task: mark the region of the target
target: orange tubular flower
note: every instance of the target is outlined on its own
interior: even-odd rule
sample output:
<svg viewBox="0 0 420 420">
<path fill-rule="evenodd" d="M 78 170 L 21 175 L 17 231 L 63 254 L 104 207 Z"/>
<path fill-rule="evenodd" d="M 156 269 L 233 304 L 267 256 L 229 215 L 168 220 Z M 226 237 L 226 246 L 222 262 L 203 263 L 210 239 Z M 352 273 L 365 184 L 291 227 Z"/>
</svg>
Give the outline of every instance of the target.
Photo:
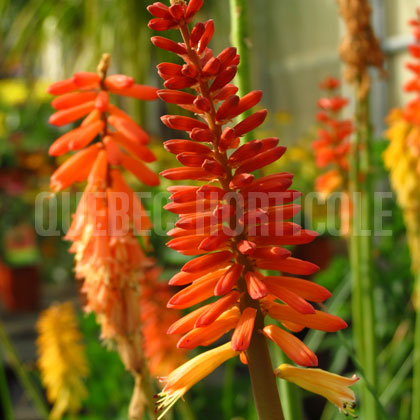
<svg viewBox="0 0 420 420">
<path fill-rule="evenodd" d="M 267 277 L 262 270 L 276 270 L 296 275 L 309 275 L 319 270 L 317 266 L 309 262 L 293 258 L 284 246 L 311 242 L 316 235 L 287 220 L 294 216 L 300 208 L 292 202 L 301 194 L 291 189 L 293 174 L 279 173 L 258 178 L 253 172 L 278 160 L 286 150 L 276 138 L 253 140 L 240 146 L 240 137 L 258 127 L 265 119 L 267 110 L 259 110 L 237 123 L 231 121 L 259 103 L 263 94 L 259 91 L 252 91 L 240 99 L 236 94 L 237 88 L 232 82 L 240 60 L 234 47 L 227 48 L 215 57 L 208 46 L 214 32 L 213 20 L 197 23 L 190 32 L 188 24 L 203 4 L 203 0 L 175 1 L 169 7 L 161 3 L 154 3 L 147 8 L 156 18 L 149 21 L 149 28 L 156 30 L 179 29 L 185 42 L 179 43 L 160 36 L 152 37 L 155 46 L 177 54 L 186 64 L 161 63 L 157 67 L 166 88 L 157 92 L 160 98 L 197 114 L 200 118 L 172 115 L 162 116 L 163 123 L 173 130 L 187 131 L 190 140 L 173 139 L 165 142 L 165 148 L 176 156 L 184 166 L 165 170 L 161 174 L 169 180 L 192 180 L 201 181 L 198 186 L 182 185 L 170 188 L 172 202 L 165 208 L 179 216 L 176 226 L 170 233 L 173 238 L 167 245 L 185 255 L 200 255 L 183 266 L 181 271 L 170 280 L 170 284 L 187 286 L 170 299 L 168 306 L 177 309 L 187 308 L 219 295 L 219 300 L 197 309 L 178 321 L 169 329 L 169 333 L 184 333 L 177 346 L 185 349 L 210 345 L 223 335 L 233 330 L 231 342 L 202 354 L 174 371 L 165 379 L 166 383 L 158 407 L 163 413 L 196 382 L 201 379 L 228 358 L 248 351 L 256 334 L 262 333 L 260 320 L 270 311 L 289 329 L 308 327 L 336 331 L 347 326 L 344 321 L 315 310 L 308 300 L 321 303 L 331 295 L 324 288 L 307 281 L 293 277 Z M 296 363 L 312 366 L 316 365 L 316 358 L 308 351 L 309 357 L 302 357 L 303 344 L 296 338 L 273 333 L 274 330 L 264 330 L 266 336 L 278 343 Z M 277 314 L 273 304 L 287 310 Z M 191 93 L 183 92 L 183 88 L 191 88 Z M 278 298 L 284 305 L 273 302 Z M 241 360 L 250 359 L 242 354 Z"/>
<path fill-rule="evenodd" d="M 328 77 L 320 83 L 320 87 L 328 92 L 328 96 L 321 98 L 318 102 L 319 111 L 317 114 L 317 119 L 321 125 L 318 131 L 318 137 L 312 144 L 315 154 L 316 163 L 319 168 L 329 168 L 326 172 L 317 177 L 315 181 L 315 189 L 322 197 L 326 198 L 333 192 L 342 190 L 344 194 L 342 198 L 341 207 L 341 230 L 343 235 L 348 234 L 349 228 L 350 212 L 351 214 L 348 192 L 348 172 L 349 168 L 348 157 L 351 148 L 350 137 L 353 132 L 353 126 L 351 120 L 347 119 L 341 120 L 338 115 L 348 103 L 347 99 L 335 94 L 336 89 L 340 86 L 340 81 L 332 77 Z"/>
</svg>

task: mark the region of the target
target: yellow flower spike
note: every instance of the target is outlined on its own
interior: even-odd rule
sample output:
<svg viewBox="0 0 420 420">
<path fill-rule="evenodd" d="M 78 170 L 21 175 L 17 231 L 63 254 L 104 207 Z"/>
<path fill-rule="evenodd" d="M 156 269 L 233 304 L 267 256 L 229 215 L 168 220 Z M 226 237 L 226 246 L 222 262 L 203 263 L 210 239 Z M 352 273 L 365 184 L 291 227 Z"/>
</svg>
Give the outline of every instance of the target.
<svg viewBox="0 0 420 420">
<path fill-rule="evenodd" d="M 48 400 L 54 405 L 50 415 L 51 419 L 61 419 L 66 412 L 74 414 L 80 409 L 81 403 L 87 392 L 83 380 L 88 374 L 88 366 L 81 342 L 82 337 L 78 329 L 75 313 L 72 304 L 68 302 L 58 305 L 54 305 L 42 312 L 37 323 L 38 337 L 37 342 L 39 358 L 38 365 L 41 372 L 41 379 L 47 391 Z"/>
<path fill-rule="evenodd" d="M 176 402 L 180 398 L 196 383 L 208 375 L 224 362 L 240 353 L 233 350 L 231 346 L 231 341 L 223 345 L 200 354 L 177 368 L 166 377 L 161 379 L 165 386 L 162 392 L 158 394 L 160 398 L 157 405 L 157 411 L 163 410 L 157 419 L 160 420 L 165 415 Z"/>
<path fill-rule="evenodd" d="M 360 379 L 354 374 L 352 378 L 348 378 L 319 369 L 309 369 L 296 367 L 286 364 L 282 364 L 275 370 L 275 374 L 279 377 L 295 384 L 302 388 L 314 393 L 321 395 L 337 406 L 345 415 L 350 415 L 354 417 L 355 394 L 349 387 L 357 382 Z"/>
<path fill-rule="evenodd" d="M 397 195 L 397 201 L 402 210 L 407 230 L 407 239 L 410 251 L 412 264 L 412 270 L 415 274 L 419 269 L 420 265 L 420 219 L 419 215 L 420 203 L 420 181 L 419 172 L 420 166 L 419 147 L 420 129 L 404 118 L 402 109 L 392 109 L 387 119 L 389 127 L 384 136 L 389 139 L 389 144 L 383 155 L 384 164 L 390 173 L 391 184 Z"/>
</svg>

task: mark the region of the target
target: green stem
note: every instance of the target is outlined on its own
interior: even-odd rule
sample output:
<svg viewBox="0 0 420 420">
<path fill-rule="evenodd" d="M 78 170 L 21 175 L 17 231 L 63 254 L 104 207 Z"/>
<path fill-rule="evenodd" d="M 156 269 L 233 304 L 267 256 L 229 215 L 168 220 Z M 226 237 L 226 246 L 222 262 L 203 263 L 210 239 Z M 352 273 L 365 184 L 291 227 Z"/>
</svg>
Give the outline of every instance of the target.
<svg viewBox="0 0 420 420">
<path fill-rule="evenodd" d="M 246 94 L 251 90 L 250 65 L 249 39 L 248 18 L 248 9 L 247 0 L 230 0 L 231 33 L 232 43 L 237 49 L 237 52 L 240 56 L 240 61 L 236 78 L 236 83 L 238 87 L 238 95 L 241 97 Z M 252 139 L 252 131 L 244 136 L 244 141 L 246 142 Z M 250 110 L 242 115 L 246 116 L 250 115 L 251 111 Z"/>
<path fill-rule="evenodd" d="M 414 291 L 415 295 L 416 306 L 416 315 L 414 337 L 413 373 L 412 392 L 412 405 L 411 420 L 418 420 L 420 417 L 420 400 L 418 397 L 420 394 L 420 307 L 418 299 L 420 295 L 420 272 L 416 275 Z"/>
<path fill-rule="evenodd" d="M 6 420 L 14 420 L 13 410 L 12 405 L 7 379 L 1 352 L 0 353 L 0 398 L 1 404 L 3 408 L 3 412 Z"/>
<path fill-rule="evenodd" d="M 49 410 L 47 406 L 39 392 L 36 386 L 27 372 L 22 365 L 10 340 L 1 322 L 0 323 L 0 344 L 3 350 L 5 355 L 9 361 L 20 381 L 23 387 L 28 395 L 33 401 L 36 407 L 41 415 L 43 419 L 48 419 L 49 415 Z"/>
<path fill-rule="evenodd" d="M 302 401 L 300 389 L 294 384 L 288 381 L 278 379 L 277 381 L 280 389 L 280 393 L 281 399 L 285 420 L 289 420 L 302 419 L 304 418 L 302 407 Z M 287 357 L 277 345 L 273 345 L 272 348 L 272 352 L 274 355 L 274 359 L 276 366 L 277 366 L 283 363 L 290 363 L 290 361 Z"/>
<path fill-rule="evenodd" d="M 351 263 L 353 279 L 353 296 L 352 300 L 353 318 L 353 328 L 357 345 L 356 354 L 362 365 L 367 380 L 376 391 L 377 381 L 375 324 L 372 269 L 373 206 L 371 150 L 371 132 L 369 110 L 369 98 L 367 94 L 364 98 L 358 99 L 356 111 L 356 132 L 355 141 L 353 146 L 352 169 L 350 176 L 350 182 L 352 189 L 353 210 L 352 231 L 350 242 Z M 362 406 L 363 418 L 371 420 L 379 419 L 378 403 L 364 384 L 362 384 Z"/>
<path fill-rule="evenodd" d="M 264 317 L 259 309 L 257 313 L 254 330 L 250 346 L 246 352 L 254 397 L 259 418 L 259 420 L 284 420 L 283 412 L 278 393 L 275 375 L 274 374 L 266 339 L 260 332 L 264 327 Z"/>
</svg>

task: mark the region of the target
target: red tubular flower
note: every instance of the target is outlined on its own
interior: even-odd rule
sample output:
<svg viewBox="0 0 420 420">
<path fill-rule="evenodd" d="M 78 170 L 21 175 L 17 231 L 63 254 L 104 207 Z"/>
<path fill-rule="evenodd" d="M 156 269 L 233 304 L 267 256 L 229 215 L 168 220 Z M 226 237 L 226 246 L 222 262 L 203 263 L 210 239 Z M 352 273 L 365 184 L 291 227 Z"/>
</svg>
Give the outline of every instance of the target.
<svg viewBox="0 0 420 420">
<path fill-rule="evenodd" d="M 286 220 L 299 211 L 299 206 L 291 204 L 300 194 L 289 188 L 294 175 L 285 173 L 257 177 L 253 172 L 275 162 L 286 150 L 276 138 L 255 140 L 240 146 L 240 137 L 262 124 L 267 114 L 266 110 L 257 111 L 235 124 L 231 121 L 260 102 L 261 91 L 253 91 L 241 98 L 235 95 L 238 89 L 230 83 L 236 74 L 239 58 L 235 48 L 227 48 L 215 57 L 207 46 L 214 32 L 213 21 L 197 23 L 190 32 L 188 24 L 204 0 L 192 0 L 188 3 L 177 0 L 169 7 L 161 3 L 155 3 L 147 8 L 156 17 L 148 24 L 153 30 L 180 29 L 184 42 L 180 43 L 158 36 L 152 38 L 153 45 L 178 55 L 186 64 L 161 63 L 157 68 L 166 88 L 157 92 L 160 98 L 195 113 L 198 117 L 167 115 L 161 121 L 171 129 L 186 131 L 191 140 L 168 140 L 164 145 L 185 166 L 163 170 L 162 175 L 171 180 L 191 180 L 202 181 L 199 187 L 182 185 L 170 188 L 172 203 L 165 208 L 181 216 L 170 234 L 173 238 L 167 245 L 185 255 L 200 255 L 189 262 L 170 280 L 170 284 L 187 286 L 172 297 L 168 306 L 179 309 L 193 306 L 215 296 L 221 296 L 218 300 L 194 311 L 175 323 L 168 332 L 185 334 L 178 343 L 179 347 L 193 348 L 199 345 L 208 346 L 233 329 L 231 344 L 232 352 L 227 352 L 225 345 L 197 357 L 215 367 L 222 361 L 248 350 L 253 336 L 261 332 L 257 321 L 275 305 L 287 308 L 292 316 L 284 322 L 285 327 L 294 330 L 298 327 L 311 326 L 337 330 L 346 327 L 344 321 L 332 322 L 328 315 L 315 310 L 307 300 L 319 302 L 331 296 L 326 290 L 307 281 L 290 277 L 268 277 L 262 273 L 266 269 L 301 275 L 313 274 L 319 268 L 313 264 L 290 257 L 290 252 L 282 246 L 311 242 L 316 234 Z M 163 410 L 161 417 L 180 396 L 204 375 L 189 373 L 186 368 L 179 368 L 169 375 L 158 407 Z M 307 351 L 308 357 L 302 357 L 303 345 L 297 338 L 292 339 L 287 335 L 265 333 L 274 342 L 281 341 L 284 349 L 297 363 L 313 366 L 317 360 Z M 179 89 L 192 88 L 188 94 Z M 326 104 L 335 108 L 341 104 Z M 283 304 L 273 303 L 278 298 Z M 176 388 L 173 383 L 183 384 Z"/>
</svg>

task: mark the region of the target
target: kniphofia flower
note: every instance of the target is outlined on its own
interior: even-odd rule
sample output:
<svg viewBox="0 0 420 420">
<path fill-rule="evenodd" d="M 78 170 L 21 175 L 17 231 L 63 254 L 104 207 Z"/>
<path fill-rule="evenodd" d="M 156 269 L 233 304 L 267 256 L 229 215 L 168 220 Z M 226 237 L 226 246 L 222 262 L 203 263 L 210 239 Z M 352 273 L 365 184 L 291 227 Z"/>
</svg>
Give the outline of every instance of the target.
<svg viewBox="0 0 420 420">
<path fill-rule="evenodd" d="M 335 331 L 346 327 L 346 323 L 337 317 L 316 310 L 310 302 L 322 302 L 331 295 L 324 287 L 293 276 L 314 274 L 318 269 L 317 265 L 294 258 L 285 246 L 307 243 L 315 239 L 315 234 L 289 221 L 301 208 L 292 202 L 301 195 L 290 187 L 294 176 L 288 172 L 257 177 L 254 172 L 278 160 L 286 150 L 276 138 L 257 139 L 240 146 L 241 137 L 261 125 L 267 114 L 266 110 L 257 111 L 236 123 L 234 119 L 261 102 L 262 91 L 252 91 L 241 98 L 236 95 L 238 88 L 232 83 L 240 60 L 234 47 L 227 48 L 215 57 L 208 46 L 214 32 L 213 20 L 197 23 L 191 31 L 188 24 L 203 4 L 203 0 L 192 0 L 188 3 L 178 0 L 169 7 L 161 3 L 155 3 L 148 7 L 149 12 L 156 17 L 149 22 L 149 28 L 156 30 L 179 29 L 185 42 L 176 42 L 160 36 L 152 37 L 153 45 L 180 56 L 184 64 L 160 63 L 157 70 L 164 81 L 165 89 L 159 90 L 158 96 L 166 102 L 175 104 L 194 113 L 195 117 L 168 115 L 162 117 L 163 123 L 171 129 L 187 132 L 189 139 L 173 139 L 165 142 L 165 148 L 175 155 L 183 166 L 164 170 L 161 175 L 173 181 L 195 180 L 197 185 L 177 185 L 169 188 L 172 201 L 165 208 L 180 217 L 169 234 L 173 239 L 166 245 L 185 255 L 198 256 L 185 264 L 169 283 L 174 286 L 186 286 L 170 299 L 168 306 L 177 309 L 189 308 L 215 297 L 219 298 L 194 310 L 171 326 L 169 333 L 184 334 L 178 342 L 178 347 L 191 349 L 200 346 L 209 346 L 222 336 L 233 331 L 230 342 L 198 356 L 168 375 L 158 406 L 164 413 L 193 385 L 230 357 L 240 354 L 243 361 L 248 359 L 247 352 L 255 334 L 260 334 L 260 320 L 268 313 L 290 331 L 295 332 L 307 327 Z M 307 348 L 308 359 L 302 358 L 295 349 L 305 346 L 294 336 L 295 340 L 280 339 L 282 346 L 296 363 L 315 365 L 316 356 Z M 264 270 L 280 271 L 290 275 L 266 276 Z M 267 336 L 277 342 L 278 337 L 266 332 Z"/>
<path fill-rule="evenodd" d="M 391 142 L 383 154 L 385 167 L 390 171 L 390 178 L 393 189 L 396 191 L 398 203 L 402 209 L 407 232 L 407 239 L 410 251 L 413 274 L 417 273 L 420 268 L 420 218 L 419 213 L 420 201 L 420 75 L 420 9 L 417 9 L 417 18 L 409 22 L 413 29 L 414 43 L 408 47 L 412 60 L 405 65 L 414 75 L 404 86 L 404 90 L 415 95 L 402 109 L 392 109 L 387 119 L 389 127 L 384 136 Z"/>
<path fill-rule="evenodd" d="M 315 179 L 315 189 L 322 197 L 327 198 L 333 192 L 342 191 L 340 207 L 341 219 L 341 231 L 343 235 L 347 235 L 349 230 L 350 208 L 351 205 L 348 193 L 348 177 L 349 165 L 348 158 L 351 146 L 350 137 L 353 132 L 353 125 L 351 119 L 341 119 L 340 114 L 344 107 L 348 104 L 348 100 L 335 92 L 340 86 L 339 80 L 332 77 L 328 77 L 320 83 L 321 89 L 325 90 L 327 95 L 318 100 L 318 108 L 317 119 L 319 123 L 319 127 L 317 133 L 317 137 L 312 144 L 315 154 L 316 165 L 322 169 L 327 170 Z"/>
<path fill-rule="evenodd" d="M 131 172 L 144 184 L 151 186 L 159 184 L 158 176 L 144 164 L 154 161 L 156 156 L 146 147 L 150 136 L 124 112 L 110 102 L 112 94 L 128 96 L 144 100 L 157 99 L 156 88 L 136 84 L 133 78 L 123 75 L 106 75 L 110 57 L 105 53 L 98 68 L 98 73 L 84 72 L 75 73 L 72 78 L 55 83 L 47 90 L 58 97 L 51 102 L 56 111 L 50 118 L 50 124 L 63 125 L 84 118 L 80 126 L 63 135 L 50 146 L 50 155 L 58 156 L 71 151 L 76 152 L 58 168 L 51 178 L 52 191 L 60 191 L 76 182 L 87 181 L 87 185 L 65 239 L 72 241 L 71 252 L 75 252 L 76 276 L 83 281 L 82 291 L 87 295 L 86 309 L 95 312 L 102 327 L 102 338 L 115 340 L 122 358 L 128 370 L 138 371 L 141 357 L 141 333 L 139 323 L 138 297 L 143 270 L 154 264 L 145 254 L 136 234 L 150 229 L 151 223 L 138 198 L 124 180 L 120 171 L 125 168 Z M 144 236 L 144 242 L 148 244 L 148 237 Z"/>
<path fill-rule="evenodd" d="M 38 336 L 37 343 L 39 357 L 38 362 L 42 381 L 47 391 L 47 397 L 53 407 L 50 415 L 52 419 L 61 419 L 65 413 L 75 415 L 80 409 L 82 400 L 86 397 L 87 391 L 83 380 L 88 376 L 89 370 L 82 343 L 82 337 L 77 324 L 76 315 L 71 303 L 52 305 L 41 313 L 37 323 Z"/>
<path fill-rule="evenodd" d="M 305 369 L 292 366 L 288 364 L 281 364 L 276 370 L 276 374 L 281 378 L 290 381 L 311 392 L 321 395 L 337 406 L 343 414 L 354 416 L 355 394 L 349 387 L 355 384 L 360 379 L 354 375 L 350 378 L 343 377 L 320 369 Z"/>
</svg>

